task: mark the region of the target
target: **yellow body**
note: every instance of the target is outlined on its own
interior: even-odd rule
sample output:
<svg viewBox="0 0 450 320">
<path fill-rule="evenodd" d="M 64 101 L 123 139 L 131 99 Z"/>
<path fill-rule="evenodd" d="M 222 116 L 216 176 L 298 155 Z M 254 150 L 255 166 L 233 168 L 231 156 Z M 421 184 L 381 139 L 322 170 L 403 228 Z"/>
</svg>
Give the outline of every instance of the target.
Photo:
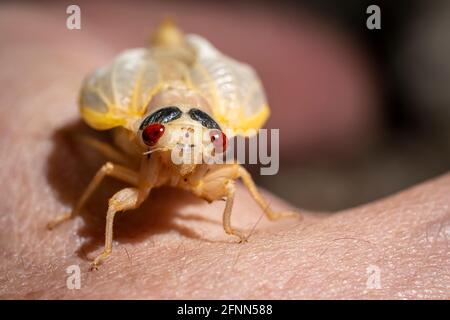
<svg viewBox="0 0 450 320">
<path fill-rule="evenodd" d="M 262 85 L 255 71 L 249 66 L 234 60 L 219 52 L 205 39 L 197 35 L 184 35 L 170 22 L 165 22 L 153 36 L 150 47 L 128 50 L 119 55 L 111 64 L 96 71 L 87 78 L 81 91 L 79 104 L 82 117 L 93 128 L 103 130 L 121 126 L 133 131 L 135 122 L 154 109 L 162 106 L 151 102 L 156 95 L 172 90 L 186 92 L 180 96 L 178 103 L 188 103 L 183 99 L 187 96 L 193 96 L 203 100 L 202 107 L 213 116 L 222 127 L 234 130 L 235 133 L 246 134 L 247 129 L 258 129 L 263 126 L 269 115 L 269 110 Z"/>
<path fill-rule="evenodd" d="M 211 116 L 220 126 L 221 130 L 231 129 L 231 135 L 238 133 L 247 134 L 246 129 L 259 129 L 265 122 L 269 113 L 262 86 L 253 69 L 222 54 L 201 37 L 193 35 L 185 36 L 171 22 L 165 22 L 152 37 L 150 48 L 128 50 L 117 57 L 112 64 L 96 71 L 86 79 L 80 94 L 80 107 L 82 118 L 96 130 L 113 129 L 116 148 L 87 137 L 82 140 L 95 148 L 111 160 L 100 169 L 83 194 L 73 211 L 59 217 L 49 224 L 50 229 L 78 212 L 107 175 L 128 183 L 132 186 L 119 191 L 109 200 L 105 238 L 105 250 L 93 261 L 94 268 L 111 253 L 112 247 L 114 217 L 117 212 L 138 208 L 154 187 L 165 185 L 185 189 L 210 202 L 220 199 L 226 199 L 223 221 L 224 230 L 229 234 L 237 236 L 242 241 L 246 239 L 243 234 L 231 227 L 231 215 L 235 189 L 235 180 L 241 178 L 253 197 L 271 220 L 287 214 L 273 212 L 261 196 L 247 171 L 240 164 L 174 163 L 172 153 L 178 146 L 192 158 L 205 157 L 207 148 L 211 141 L 205 141 L 205 134 L 209 129 L 189 115 L 190 110 L 197 109 Z M 145 120 L 168 106 L 176 106 L 179 113 L 176 119 L 164 123 L 164 135 L 152 146 L 144 144 L 142 138 Z"/>
</svg>

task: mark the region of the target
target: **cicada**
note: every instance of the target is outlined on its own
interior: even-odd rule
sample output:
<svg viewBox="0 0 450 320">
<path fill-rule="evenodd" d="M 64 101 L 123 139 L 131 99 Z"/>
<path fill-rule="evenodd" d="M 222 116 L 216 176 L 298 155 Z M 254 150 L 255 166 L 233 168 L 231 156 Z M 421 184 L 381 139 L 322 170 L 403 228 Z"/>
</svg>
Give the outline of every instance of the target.
<svg viewBox="0 0 450 320">
<path fill-rule="evenodd" d="M 270 114 L 262 84 L 255 71 L 248 65 L 239 62 L 223 54 L 201 36 L 182 33 L 172 21 L 165 21 L 154 33 L 148 47 L 127 50 L 117 56 L 112 63 L 93 72 L 84 81 L 79 98 L 80 117 L 95 130 L 112 130 L 114 146 L 90 138 L 85 140 L 110 159 L 98 171 L 71 212 L 62 215 L 49 223 L 47 227 L 52 228 L 76 215 L 98 187 L 105 177 L 113 177 L 130 185 L 114 194 L 109 201 L 106 216 L 105 244 L 103 252 L 95 258 L 92 264 L 93 269 L 111 254 L 113 239 L 113 224 L 116 213 L 139 207 L 154 188 L 166 185 L 187 190 L 210 202 L 222 199 L 226 201 L 223 217 L 223 227 L 226 233 L 238 237 L 241 242 L 246 241 L 246 235 L 231 226 L 231 217 L 236 181 L 240 177 L 254 199 L 270 219 L 296 215 L 292 212 L 273 212 L 259 192 L 247 170 L 237 162 L 213 163 L 195 161 L 175 163 L 172 156 L 175 149 L 189 155 L 191 160 L 197 160 L 218 149 L 222 151 L 226 148 L 228 139 L 237 134 L 261 128 Z"/>
</svg>

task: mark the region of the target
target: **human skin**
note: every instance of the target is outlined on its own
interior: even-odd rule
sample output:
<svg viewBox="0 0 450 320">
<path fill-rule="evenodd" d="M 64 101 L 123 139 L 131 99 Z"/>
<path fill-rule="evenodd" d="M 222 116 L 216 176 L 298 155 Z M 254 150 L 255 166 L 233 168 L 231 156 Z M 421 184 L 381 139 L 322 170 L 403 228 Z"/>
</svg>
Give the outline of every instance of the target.
<svg viewBox="0 0 450 320">
<path fill-rule="evenodd" d="M 387 198 L 355 208 L 331 214 L 303 212 L 303 219 L 287 219 L 275 222 L 268 221 L 243 187 L 238 186 L 231 224 L 250 235 L 248 243 L 238 244 L 236 239 L 225 234 L 220 223 L 224 202 L 207 203 L 183 191 L 167 188 L 155 189 L 141 208 L 118 215 L 115 225 L 114 248 L 111 256 L 95 271 L 89 271 L 89 261 L 102 250 L 107 198 L 124 185 L 110 179 L 106 180 L 80 216 L 49 232 L 45 227 L 48 221 L 72 207 L 95 172 L 105 160 L 92 150 L 73 141 L 71 133 L 81 132 L 106 139 L 105 135 L 96 133 L 81 123 L 74 103 L 82 76 L 91 69 L 103 63 L 104 56 L 114 56 L 114 51 L 95 37 L 79 34 L 76 42 L 62 43 L 65 33 L 55 31 L 50 17 L 33 26 L 34 20 L 9 32 L 4 30 L 17 17 L 34 17 L 35 13 L 21 9 L 8 8 L 0 12 L 0 28 L 2 32 L 0 86 L 2 90 L 0 97 L 0 180 L 0 298 L 34 299 L 113 298 L 179 298 L 317 299 L 375 298 L 410 299 L 433 298 L 448 299 L 450 290 L 450 252 L 448 248 L 448 236 L 450 232 L 450 174 L 436 178 Z M 77 264 L 81 269 L 81 290 L 68 290 L 66 267 Z M 380 268 L 380 289 L 372 289 L 367 286 L 369 268 Z M 269 193 L 263 193 L 275 210 L 291 208 L 288 204 Z M 312 137 L 316 131 L 312 130 L 307 136 Z"/>
</svg>

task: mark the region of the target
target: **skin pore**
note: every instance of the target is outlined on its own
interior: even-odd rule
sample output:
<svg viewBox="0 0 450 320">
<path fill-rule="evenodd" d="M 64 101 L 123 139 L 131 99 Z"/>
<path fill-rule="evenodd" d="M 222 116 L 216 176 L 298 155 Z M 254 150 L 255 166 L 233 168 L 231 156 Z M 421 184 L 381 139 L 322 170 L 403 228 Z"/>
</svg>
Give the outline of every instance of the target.
<svg viewBox="0 0 450 320">
<path fill-rule="evenodd" d="M 221 221 L 224 202 L 218 201 L 210 204 L 182 190 L 163 188 L 154 190 L 140 209 L 117 215 L 113 254 L 97 271 L 89 272 L 89 261 L 102 250 L 107 199 L 125 185 L 108 178 L 79 216 L 50 232 L 45 227 L 48 221 L 71 208 L 96 171 L 106 161 L 100 155 L 76 142 L 71 133 L 89 133 L 108 140 L 103 134 L 95 133 L 80 122 L 75 102 L 82 76 L 116 53 L 100 40 L 85 33 L 74 35 L 77 40 L 62 44 L 54 39 L 65 39 L 67 30 L 54 28 L 60 21 L 54 21 L 43 12 L 8 6 L 0 11 L 2 42 L 0 61 L 6 61 L 0 73 L 0 84 L 3 89 L 0 98 L 0 180 L 0 298 L 128 298 L 275 298 L 337 298 L 433 298 L 448 299 L 450 282 L 450 254 L 448 239 L 450 228 L 450 174 L 438 177 L 381 200 L 332 214 L 304 212 L 304 220 L 287 219 L 274 222 L 268 221 L 245 189 L 238 183 L 232 217 L 232 225 L 250 235 L 248 243 L 238 244 L 235 238 L 224 234 Z M 66 267 L 79 264 L 81 271 L 81 290 L 68 290 Z M 372 265 L 380 268 L 380 289 L 367 288 L 368 270 Z M 289 205 L 270 193 L 263 192 L 274 210 L 290 209 Z M 14 19 L 30 21 L 26 26 L 21 25 L 11 32 L 5 32 Z M 315 121 L 306 117 L 306 123 Z"/>
</svg>

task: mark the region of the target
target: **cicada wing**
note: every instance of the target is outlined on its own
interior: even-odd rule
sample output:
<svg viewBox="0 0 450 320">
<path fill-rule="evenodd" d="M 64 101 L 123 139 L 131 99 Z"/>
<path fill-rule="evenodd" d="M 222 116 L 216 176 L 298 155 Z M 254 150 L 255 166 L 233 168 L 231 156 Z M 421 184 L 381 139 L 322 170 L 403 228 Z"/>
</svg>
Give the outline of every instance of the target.
<svg viewBox="0 0 450 320">
<path fill-rule="evenodd" d="M 188 35 L 186 38 L 188 43 L 196 50 L 196 60 L 191 69 L 191 80 L 204 97 L 208 100 L 213 110 L 213 115 L 223 128 L 231 129 L 233 134 L 252 135 L 263 126 L 269 115 L 269 110 L 261 81 L 253 68 L 246 64 L 237 61 L 221 53 L 216 49 L 205 39 L 197 35 Z"/>
<path fill-rule="evenodd" d="M 160 73 L 158 63 L 152 58 L 150 49 L 139 48 L 128 50 L 119 55 L 111 64 L 103 68 L 99 69 L 87 77 L 82 88 L 79 102 L 82 116 L 89 125 L 99 130 L 104 130 L 119 126 L 127 126 L 130 119 L 142 116 L 148 103 L 159 87 L 160 81 Z"/>
</svg>

